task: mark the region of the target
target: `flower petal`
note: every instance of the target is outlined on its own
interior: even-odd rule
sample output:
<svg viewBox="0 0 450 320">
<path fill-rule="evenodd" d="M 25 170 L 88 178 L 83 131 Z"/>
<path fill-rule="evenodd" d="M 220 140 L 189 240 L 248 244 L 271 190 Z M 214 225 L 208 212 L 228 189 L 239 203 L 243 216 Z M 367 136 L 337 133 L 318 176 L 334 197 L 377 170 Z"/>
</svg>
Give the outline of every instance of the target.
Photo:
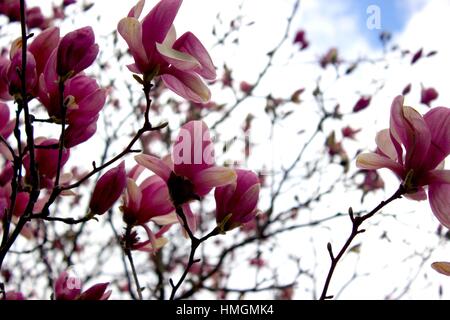
<svg viewBox="0 0 450 320">
<path fill-rule="evenodd" d="M 429 128 L 421 115 L 417 111 L 410 107 L 405 107 L 403 108 L 405 123 L 408 128 L 408 144 L 405 144 L 406 151 L 405 160 L 405 165 L 407 169 L 419 169 L 422 165 L 424 161 L 428 156 L 428 150 L 430 146 L 431 142 L 431 133 Z"/>
<path fill-rule="evenodd" d="M 163 44 L 156 43 L 156 47 L 158 52 L 162 55 L 163 59 L 170 64 L 175 68 L 180 70 L 187 71 L 193 70 L 201 65 L 193 56 L 192 56 L 183 52 L 175 50 L 170 47 Z"/>
<path fill-rule="evenodd" d="M 142 12 L 143 8 L 145 4 L 145 0 L 141 0 L 129 11 L 128 16 L 129 17 L 130 17 L 138 19 L 140 16 Z"/>
<path fill-rule="evenodd" d="M 429 185 L 429 193 L 428 191 L 430 205 L 432 210 L 434 214 L 441 224 L 450 229 L 450 184 L 433 183 Z"/>
<path fill-rule="evenodd" d="M 358 155 L 356 162 L 356 166 L 361 169 L 372 170 L 383 168 L 387 168 L 391 170 L 399 176 L 402 176 L 403 169 L 401 165 L 391 159 L 375 153 L 366 153 Z"/>
<path fill-rule="evenodd" d="M 176 137 L 172 152 L 174 172 L 179 176 L 183 176 L 193 181 L 197 173 L 214 165 L 214 147 L 211 140 L 209 129 L 204 121 L 190 121 L 181 127 L 178 136 Z"/>
<path fill-rule="evenodd" d="M 212 188 L 226 185 L 235 182 L 237 177 L 235 170 L 225 167 L 217 167 L 211 167 L 207 169 L 203 170 L 196 175 L 193 182 L 195 187 L 196 194 L 202 196 L 208 193 Z"/>
<path fill-rule="evenodd" d="M 174 212 L 171 213 L 154 217 L 150 220 L 161 226 L 173 224 L 178 222 L 178 218 L 176 213 Z"/>
<path fill-rule="evenodd" d="M 420 201 L 427 200 L 427 195 L 422 186 L 417 192 L 410 194 L 405 194 L 405 197 L 411 200 Z"/>
<path fill-rule="evenodd" d="M 376 143 L 380 151 L 386 156 L 393 160 L 397 160 L 397 152 L 395 147 L 392 141 L 389 129 L 386 129 L 379 131 L 376 136 Z"/>
<path fill-rule="evenodd" d="M 162 160 L 156 157 L 144 154 L 141 154 L 134 157 L 137 163 L 145 167 L 153 172 L 163 179 L 164 181 L 168 181 L 169 178 L 172 171 L 170 167 Z"/>
<path fill-rule="evenodd" d="M 259 182 L 258 184 L 254 185 L 247 190 L 240 198 L 238 202 L 235 206 L 234 208 L 234 212 L 231 212 L 239 215 L 244 214 L 246 215 L 254 211 L 257 205 L 259 198 L 260 186 Z"/>
<path fill-rule="evenodd" d="M 131 53 L 136 63 L 136 67 L 142 74 L 145 70 L 146 65 L 148 59 L 143 45 L 142 30 L 142 26 L 136 18 L 132 18 L 128 17 L 121 20 L 118 25 L 118 31 L 127 43 L 129 47 Z M 136 72 L 133 68 L 132 72 Z"/>
<path fill-rule="evenodd" d="M 182 52 L 184 52 L 194 57 L 201 65 L 194 71 L 204 78 L 210 80 L 214 80 L 216 77 L 216 71 L 214 65 L 210 56 L 206 49 L 195 35 L 190 32 L 186 32 L 174 43 L 173 48 Z"/>
<path fill-rule="evenodd" d="M 426 184 L 439 183 L 443 183 L 450 184 L 450 170 L 433 170 L 429 172 L 428 173 L 426 179 Z"/>
<path fill-rule="evenodd" d="M 430 129 L 431 133 L 431 145 L 428 151 L 426 162 L 423 164 L 429 169 L 433 169 L 450 154 L 450 109 L 442 107 L 438 107 L 431 110 L 424 115 L 424 118 L 426 123 Z"/>
<path fill-rule="evenodd" d="M 450 262 L 435 262 L 430 266 L 437 272 L 447 276 L 450 276 Z"/>
<path fill-rule="evenodd" d="M 198 103 L 204 103 L 208 102 L 211 98 L 211 93 L 209 89 L 197 74 L 193 73 L 185 72 L 172 68 L 171 67 L 170 73 L 164 74 L 161 77 L 166 86 L 171 90 L 182 97 L 193 102 Z"/>
<path fill-rule="evenodd" d="M 171 27 L 183 0 L 161 0 L 149 13 L 142 22 L 142 29 L 144 44 L 143 44 L 149 58 L 151 58 L 155 49 L 155 43 L 163 43 L 163 42 Z"/>
</svg>

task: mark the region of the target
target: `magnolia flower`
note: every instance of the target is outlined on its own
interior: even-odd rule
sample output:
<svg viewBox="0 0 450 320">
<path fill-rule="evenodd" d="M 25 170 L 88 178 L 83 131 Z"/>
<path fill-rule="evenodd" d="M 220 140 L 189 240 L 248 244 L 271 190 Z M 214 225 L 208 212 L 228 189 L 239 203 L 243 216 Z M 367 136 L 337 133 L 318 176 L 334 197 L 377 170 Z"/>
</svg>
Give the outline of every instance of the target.
<svg viewBox="0 0 450 320">
<path fill-rule="evenodd" d="M 135 157 L 136 161 L 143 166 L 149 169 L 158 175 L 168 184 L 170 195 L 175 207 L 189 201 L 206 195 L 215 187 L 222 186 L 234 182 L 236 178 L 235 172 L 229 168 L 215 166 L 214 151 L 208 127 L 203 121 L 191 121 L 181 127 L 172 150 L 172 160 L 166 162 L 153 156 L 142 154 Z"/>
<path fill-rule="evenodd" d="M 296 34 L 293 42 L 294 44 L 298 43 L 300 47 L 300 50 L 304 50 L 305 49 L 309 46 L 309 42 L 306 39 L 305 35 L 305 31 L 303 30 L 299 30 Z"/>
<path fill-rule="evenodd" d="M 19 301 L 26 300 L 26 298 L 21 292 L 11 291 L 6 291 L 4 299 L 7 300 L 17 300 Z"/>
<path fill-rule="evenodd" d="M 164 224 L 164 218 L 168 218 L 170 223 L 173 216 L 166 216 L 175 210 L 171 201 L 166 183 L 158 176 L 154 175 L 144 180 L 138 187 L 134 179 L 127 178 L 126 187 L 126 193 L 124 197 L 124 203 L 121 208 L 123 212 L 125 223 L 132 225 L 142 225 L 153 219 L 154 220 L 160 222 L 159 224 Z"/>
<path fill-rule="evenodd" d="M 26 17 L 27 15 L 26 23 L 28 28 L 37 28 L 44 29 L 46 28 L 48 24 L 44 16 L 43 15 L 40 7 L 32 7 L 26 11 Z"/>
<path fill-rule="evenodd" d="M 21 93 L 22 87 L 22 80 L 20 74 L 22 71 L 22 53 L 20 50 L 16 50 L 11 58 L 11 62 L 6 72 L 7 77 L 9 82 L 9 93 L 13 96 Z M 31 93 L 33 89 L 37 82 L 36 66 L 36 62 L 33 55 L 29 52 L 27 52 L 26 57 L 26 71 L 25 69 L 26 77 L 26 92 L 27 94 Z"/>
<path fill-rule="evenodd" d="M 358 112 L 368 107 L 371 101 L 371 97 L 369 96 L 363 96 L 358 99 L 358 100 L 355 104 L 353 108 L 353 112 Z"/>
<path fill-rule="evenodd" d="M 330 48 L 326 54 L 320 58 L 319 63 L 321 67 L 325 69 L 329 64 L 337 64 L 339 61 L 338 56 L 338 52 L 336 48 Z"/>
<path fill-rule="evenodd" d="M 377 149 L 375 153 L 367 153 L 359 155 L 357 159 L 357 167 L 364 169 L 373 170 L 381 168 L 387 168 L 394 172 L 398 178 L 402 181 L 407 197 L 416 200 L 426 200 L 427 196 L 424 187 L 428 186 L 428 195 L 431 208 L 434 214 L 443 225 L 450 229 L 450 170 L 444 170 L 444 161 L 450 152 L 450 109 L 443 107 L 434 108 L 423 116 L 411 107 L 403 106 L 403 97 L 399 96 L 394 99 L 391 109 L 390 128 L 380 131 L 376 136 Z"/>
<path fill-rule="evenodd" d="M 99 46 L 95 42 L 95 36 L 91 27 L 84 27 L 71 32 L 65 35 L 60 41 L 57 52 L 57 74 L 62 77 L 74 76 L 88 67 L 93 63 L 99 51 Z"/>
<path fill-rule="evenodd" d="M 99 87 L 95 80 L 83 74 L 79 74 L 67 80 L 64 89 L 64 99 L 67 104 L 67 123 L 68 125 L 65 137 L 65 147 L 71 148 L 91 138 L 96 131 L 97 127 L 96 123 L 98 119 L 98 115 L 105 103 L 106 99 L 106 90 Z M 61 111 L 59 90 L 57 82 L 58 76 L 56 72 L 56 50 L 54 50 L 48 61 L 44 70 L 40 77 L 40 82 L 39 99 L 47 110 L 49 116 L 59 121 L 61 120 Z"/>
<path fill-rule="evenodd" d="M 43 188 L 53 188 L 53 180 L 57 173 L 57 167 L 59 150 L 56 148 L 50 148 L 43 148 L 35 149 L 35 161 L 37 165 L 39 175 L 40 187 Z M 47 138 L 35 138 L 35 145 L 43 147 L 44 146 L 53 146 L 58 145 L 59 141 L 56 139 L 45 139 Z M 63 149 L 61 163 L 61 169 L 69 158 L 70 153 L 70 149 Z M 30 174 L 30 167 L 29 169 L 30 161 L 28 153 L 23 160 L 24 165 L 27 171 L 26 177 L 29 178 Z"/>
<path fill-rule="evenodd" d="M 215 189 L 216 211 L 216 220 L 219 226 L 220 224 L 224 231 L 230 230 L 243 224 L 248 222 L 256 216 L 257 210 L 257 204 L 259 196 L 260 185 L 258 176 L 253 172 L 245 170 L 236 169 L 237 179 L 234 183 L 224 186 Z"/>
<path fill-rule="evenodd" d="M 80 279 L 74 277 L 70 277 L 67 272 L 62 272 L 58 278 L 55 282 L 54 292 L 54 296 L 55 300 L 106 300 L 111 296 L 111 291 L 105 291 L 110 283 L 101 283 L 94 285 L 88 289 L 82 292 L 82 284 Z"/>
<path fill-rule="evenodd" d="M 9 19 L 11 21 L 20 21 L 20 0 L 4 0 L 0 2 L 0 13 L 6 15 Z"/>
<path fill-rule="evenodd" d="M 10 136 L 14 129 L 15 121 L 14 119 L 10 120 L 10 111 L 8 106 L 4 103 L 0 102 L 0 134 L 3 138 L 7 139 Z"/>
<path fill-rule="evenodd" d="M 111 208 L 115 202 L 119 199 L 125 187 L 126 183 L 126 179 L 125 164 L 123 160 L 120 165 L 107 171 L 105 174 L 101 176 L 97 182 L 92 195 L 89 206 L 90 210 L 93 214 L 101 215 Z"/>
<path fill-rule="evenodd" d="M 127 225 L 132 226 L 138 225 L 143 227 L 147 234 L 149 240 L 138 243 L 137 235 L 132 234 L 131 239 L 136 238 L 132 243 L 132 249 L 150 252 L 154 252 L 166 244 L 168 240 L 162 236 L 172 225 L 178 221 L 176 214 L 174 213 L 175 209 L 170 199 L 169 192 L 166 183 L 158 176 L 154 175 L 147 178 L 139 185 L 136 184 L 136 180 L 142 172 L 144 168 L 137 164 L 128 174 L 126 189 L 123 199 L 123 204 L 120 209 L 123 213 L 123 219 Z M 162 226 L 155 235 L 145 223 L 151 221 Z M 193 217 L 188 204 L 183 205 L 186 216 Z M 190 226 L 195 229 L 195 224 Z"/>
<path fill-rule="evenodd" d="M 360 129 L 354 129 L 349 126 L 347 126 L 341 129 L 341 130 L 343 137 L 348 138 L 354 140 L 357 133 L 358 133 L 362 130 Z"/>
<path fill-rule="evenodd" d="M 141 0 L 131 9 L 127 17 L 121 20 L 118 25 L 118 31 L 127 43 L 135 62 L 127 67 L 133 72 L 144 75 L 144 81 L 149 81 L 156 76 L 160 76 L 167 87 L 182 97 L 197 103 L 204 103 L 210 100 L 211 93 L 201 78 L 212 80 L 216 77 L 215 68 L 207 51 L 196 36 L 190 32 L 185 33 L 176 40 L 175 29 L 172 24 L 183 0 L 161 0 L 140 23 L 139 19 L 145 2 Z"/>
<path fill-rule="evenodd" d="M 421 95 L 421 102 L 429 107 L 430 107 L 431 102 L 438 98 L 439 95 L 437 91 L 433 88 L 423 88 L 422 86 Z"/>
<path fill-rule="evenodd" d="M 28 51 L 32 53 L 34 58 L 36 62 L 36 70 L 38 78 L 42 74 L 47 63 L 52 53 L 58 46 L 60 38 L 60 31 L 58 27 L 51 27 L 42 32 L 37 35 L 29 46 Z"/>
</svg>

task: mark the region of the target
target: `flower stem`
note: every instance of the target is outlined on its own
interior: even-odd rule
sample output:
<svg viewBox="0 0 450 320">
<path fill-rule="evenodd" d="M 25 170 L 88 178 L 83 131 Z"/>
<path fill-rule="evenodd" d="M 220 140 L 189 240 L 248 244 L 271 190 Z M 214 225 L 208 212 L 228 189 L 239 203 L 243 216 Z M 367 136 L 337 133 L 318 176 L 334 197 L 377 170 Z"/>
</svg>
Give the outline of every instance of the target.
<svg viewBox="0 0 450 320">
<path fill-rule="evenodd" d="M 352 208 L 349 209 L 349 216 L 352 222 L 352 230 L 350 235 L 345 243 L 339 252 L 337 256 L 334 256 L 331 244 L 329 242 L 327 248 L 331 259 L 331 263 L 325 283 L 319 300 L 324 300 L 333 298 L 333 296 L 326 295 L 334 272 L 336 268 L 338 263 L 351 244 L 355 237 L 359 234 L 366 231 L 363 229 L 359 229 L 363 222 L 375 215 L 381 209 L 394 200 L 402 197 L 406 192 L 405 188 L 401 184 L 396 192 L 389 198 L 378 205 L 370 212 L 362 216 L 354 216 Z"/>
</svg>

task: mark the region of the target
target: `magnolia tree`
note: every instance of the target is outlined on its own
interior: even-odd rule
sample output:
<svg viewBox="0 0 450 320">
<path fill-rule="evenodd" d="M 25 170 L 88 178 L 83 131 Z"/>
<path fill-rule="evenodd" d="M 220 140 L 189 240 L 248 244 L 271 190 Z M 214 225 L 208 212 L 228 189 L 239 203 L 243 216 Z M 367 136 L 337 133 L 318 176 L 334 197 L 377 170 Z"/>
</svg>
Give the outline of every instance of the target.
<svg viewBox="0 0 450 320">
<path fill-rule="evenodd" d="M 326 53 L 308 53 L 314 40 L 308 38 L 307 26 L 299 30 L 295 23 L 301 7 L 298 0 L 291 3 L 280 22 L 284 28 L 273 46 L 266 51 L 252 53 L 255 73 L 243 73 L 232 57 L 243 52 L 246 38 L 241 36 L 262 22 L 248 19 L 242 3 L 230 17 L 218 13 L 211 34 L 210 48 L 191 32 L 184 30 L 177 34 L 173 25 L 183 1 L 177 0 L 152 1 L 148 9 L 144 0 L 130 5 L 129 12 L 117 23 L 116 29 L 96 37 L 101 17 L 80 28 L 72 27 L 97 6 L 75 1 L 49 2 L 54 11 L 51 16 L 21 0 L 0 1 L 3 52 L 0 58 L 0 147 L 1 159 L 0 190 L 1 244 L 0 249 L 1 299 L 194 299 L 205 298 L 330 299 L 348 291 L 353 298 L 367 288 L 359 282 L 363 277 L 384 288 L 377 298 L 400 298 L 415 291 L 415 283 L 435 290 L 436 297 L 445 293 L 441 283 L 450 272 L 450 264 L 433 252 L 445 249 L 450 225 L 450 172 L 444 168 L 444 160 L 450 152 L 450 109 L 432 105 L 439 92 L 422 86 L 420 99 L 411 98 L 418 106 L 431 108 L 423 115 L 403 102 L 416 83 L 400 83 L 397 94 L 387 97 L 393 104 L 381 114 L 384 130 L 377 132 L 370 124 L 362 129 L 366 113 L 385 92 L 383 79 L 373 80 L 356 95 L 347 82 L 364 74 L 384 73 L 394 64 L 405 63 L 411 68 L 436 54 L 433 50 L 408 51 L 392 43 L 388 32 L 379 34 L 383 52 L 346 60 L 333 45 Z M 418 225 L 405 227 L 401 212 L 408 210 L 407 201 L 429 200 L 430 208 L 414 217 Z M 282 67 L 302 69 L 303 64 L 309 80 L 286 82 L 276 74 Z M 414 243 L 414 234 L 431 211 L 437 219 Z M 378 253 L 389 243 L 402 259 L 394 260 Z M 367 145 L 357 139 L 364 132 L 376 141 Z M 366 262 L 360 269 L 361 260 L 385 262 L 382 268 Z M 391 202 L 402 202 L 395 212 L 389 211 Z M 378 170 L 387 167 L 396 178 Z M 351 106 L 343 96 L 355 96 Z"/>
</svg>

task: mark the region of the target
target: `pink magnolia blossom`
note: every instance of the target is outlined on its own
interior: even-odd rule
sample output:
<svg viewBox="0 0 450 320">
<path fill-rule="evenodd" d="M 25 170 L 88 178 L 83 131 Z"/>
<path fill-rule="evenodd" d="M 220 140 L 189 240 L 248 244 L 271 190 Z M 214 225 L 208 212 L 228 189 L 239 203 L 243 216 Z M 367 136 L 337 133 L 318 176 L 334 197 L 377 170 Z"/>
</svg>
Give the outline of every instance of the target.
<svg viewBox="0 0 450 320">
<path fill-rule="evenodd" d="M 84 70 L 92 64 L 96 58 L 99 51 L 99 47 L 95 42 L 95 36 L 91 27 L 83 27 L 67 34 L 62 38 L 59 44 L 57 52 L 57 74 L 62 77 L 73 76 Z"/>
<path fill-rule="evenodd" d="M 225 231 L 230 230 L 250 221 L 256 216 L 260 187 L 259 178 L 255 173 L 246 170 L 236 169 L 237 178 L 235 182 L 215 189 L 216 213 L 216 220 L 218 224 L 222 226 Z"/>
<path fill-rule="evenodd" d="M 38 78 L 40 78 L 40 76 L 43 72 L 46 65 L 52 53 L 58 46 L 60 39 L 60 31 L 58 27 L 52 27 L 45 30 L 37 35 L 29 46 L 28 49 L 33 55 L 36 62 L 36 70 Z"/>
<path fill-rule="evenodd" d="M 341 129 L 341 130 L 343 137 L 355 140 L 355 135 L 361 131 L 361 129 L 354 129 L 349 126 L 347 126 Z"/>
<path fill-rule="evenodd" d="M 10 21 L 20 21 L 20 0 L 2 0 L 0 3 L 0 13 L 5 15 L 8 17 Z"/>
<path fill-rule="evenodd" d="M 245 93 L 248 94 L 250 94 L 252 91 L 254 87 L 255 86 L 245 81 L 242 81 L 240 84 L 240 90 Z"/>
<path fill-rule="evenodd" d="M 26 11 L 26 17 L 27 15 L 26 23 L 28 28 L 34 28 L 45 29 L 48 25 L 47 21 L 43 15 L 41 10 L 40 7 L 32 7 Z"/>
<path fill-rule="evenodd" d="M 92 195 L 89 206 L 92 214 L 102 215 L 103 214 L 112 207 L 114 203 L 118 200 L 126 186 L 126 180 L 125 163 L 122 161 L 120 165 L 107 171 L 105 174 L 101 176 L 97 182 Z"/>
<path fill-rule="evenodd" d="M 413 56 L 411 60 L 411 64 L 414 64 L 422 57 L 423 53 L 423 48 L 422 48 L 418 50 Z"/>
<path fill-rule="evenodd" d="M 431 102 L 438 98 L 439 95 L 437 91 L 433 88 L 423 88 L 422 86 L 421 95 L 421 102 L 429 107 L 430 107 Z"/>
<path fill-rule="evenodd" d="M 74 4 L 78 1 L 76 0 L 64 0 L 63 2 L 63 6 L 66 7 L 70 5 Z"/>
<path fill-rule="evenodd" d="M 121 209 L 122 209 L 124 216 L 124 220 L 127 224 L 134 225 L 143 225 L 154 218 L 168 215 L 175 210 L 171 201 L 166 183 L 158 176 L 154 175 L 146 179 L 138 186 L 134 179 L 128 178 L 126 186 L 126 194 L 124 198 L 124 203 Z"/>
<path fill-rule="evenodd" d="M 40 181 L 40 188 L 49 188 L 53 187 L 53 180 L 57 174 L 58 152 L 58 148 L 51 148 L 45 149 L 39 148 L 35 150 L 35 160 L 37 164 Z M 37 138 L 35 141 L 35 146 L 51 146 L 58 145 L 59 141 L 56 139 Z M 70 153 L 70 149 L 64 149 L 62 154 L 61 169 L 69 159 Z M 30 173 L 29 167 L 30 163 L 29 155 L 27 154 L 24 158 L 23 162 L 26 169 L 27 169 L 27 173 L 26 177 L 29 177 Z"/>
<path fill-rule="evenodd" d="M 355 113 L 365 109 L 368 107 L 371 101 L 371 97 L 369 96 L 363 96 L 358 99 L 358 100 L 355 104 L 353 108 L 353 112 L 355 112 Z"/>
<path fill-rule="evenodd" d="M 2 56 L 0 56 L 0 99 L 7 101 L 12 99 L 11 95 L 9 93 L 9 83 L 7 75 L 7 73 L 10 63 L 9 59 L 6 58 Z"/>
<path fill-rule="evenodd" d="M 376 153 L 367 153 L 359 155 L 357 159 L 357 166 L 362 169 L 375 170 L 381 168 L 387 168 L 394 172 L 401 181 L 409 198 L 416 200 L 424 200 L 428 198 L 424 188 L 428 185 L 428 195 L 431 208 L 434 214 L 443 225 L 450 229 L 450 170 L 444 170 L 443 162 L 450 152 L 450 109 L 443 107 L 434 108 L 422 116 L 411 107 L 403 106 L 403 97 L 399 96 L 394 99 L 391 109 L 390 128 L 380 131 L 376 136 L 377 148 Z"/>
<path fill-rule="evenodd" d="M 13 291 L 6 291 L 4 299 L 7 300 L 16 300 L 20 301 L 22 300 L 26 300 L 26 297 L 22 294 L 24 293 Z"/>
<path fill-rule="evenodd" d="M 320 59 L 319 63 L 321 67 L 325 69 L 329 64 L 333 64 L 334 65 L 338 63 L 339 61 L 338 56 L 338 52 L 336 48 L 330 48 L 326 54 L 320 58 Z"/>
<path fill-rule="evenodd" d="M 111 291 L 106 291 L 109 283 L 102 283 L 96 284 L 84 291 L 82 291 L 82 284 L 80 279 L 74 277 L 70 277 L 67 272 L 62 272 L 58 278 L 55 282 L 54 293 L 54 299 L 57 300 L 106 300 L 111 296 Z"/>
<path fill-rule="evenodd" d="M 3 138 L 7 139 L 10 136 L 14 129 L 15 121 L 14 119 L 10 120 L 10 111 L 8 106 L 4 103 L 0 102 L 0 134 Z"/>
<path fill-rule="evenodd" d="M 411 85 L 412 86 L 410 82 L 408 85 L 406 85 L 402 91 L 402 95 L 404 96 L 410 93 L 411 89 Z"/>
<path fill-rule="evenodd" d="M 234 182 L 236 178 L 235 171 L 229 168 L 215 166 L 214 154 L 214 150 L 207 125 L 202 121 L 191 121 L 182 126 L 173 146 L 172 155 L 172 161 L 168 163 L 156 157 L 148 155 L 142 154 L 135 157 L 136 161 L 143 166 L 149 169 L 161 177 L 168 185 L 171 198 L 175 205 L 180 205 L 191 200 L 204 196 L 212 190 L 212 188 L 228 184 Z"/>
<path fill-rule="evenodd" d="M 127 67 L 133 72 L 144 75 L 144 81 L 149 81 L 156 76 L 160 76 L 167 87 L 182 97 L 197 103 L 204 103 L 210 101 L 211 93 L 201 78 L 212 81 L 216 76 L 215 68 L 207 51 L 196 36 L 190 32 L 185 33 L 177 39 L 173 22 L 181 5 L 182 0 L 161 0 L 140 23 L 138 19 L 142 11 L 145 1 L 141 0 L 131 9 L 127 17 L 121 20 L 118 25 L 118 31 L 127 43 L 135 62 Z"/>
<path fill-rule="evenodd" d="M 106 99 L 106 90 L 99 87 L 95 80 L 83 74 L 79 74 L 66 81 L 64 92 L 64 98 L 67 103 L 67 131 L 65 137 L 65 146 L 69 148 L 73 147 L 91 138 L 97 129 L 96 123 L 98 119 L 98 115 L 105 103 Z M 48 61 L 44 70 L 40 77 L 39 99 L 48 112 L 49 116 L 59 121 L 61 120 L 61 108 L 59 98 L 59 89 L 57 83 L 58 77 L 56 71 L 56 50 L 54 50 Z"/>
<path fill-rule="evenodd" d="M 304 50 L 305 49 L 309 46 L 309 42 L 306 39 L 305 35 L 305 31 L 303 30 L 299 30 L 296 34 L 293 42 L 294 44 L 298 43 L 300 46 L 300 50 Z"/>
<path fill-rule="evenodd" d="M 6 72 L 7 77 L 9 82 L 9 93 L 12 95 L 20 94 L 22 89 L 22 84 L 21 77 L 18 72 L 22 72 L 22 54 L 21 50 L 16 50 L 18 51 L 14 52 L 12 57 L 11 62 Z M 27 94 L 31 93 L 37 82 L 36 63 L 33 55 L 29 52 L 27 52 L 26 59 L 26 88 Z"/>
</svg>

